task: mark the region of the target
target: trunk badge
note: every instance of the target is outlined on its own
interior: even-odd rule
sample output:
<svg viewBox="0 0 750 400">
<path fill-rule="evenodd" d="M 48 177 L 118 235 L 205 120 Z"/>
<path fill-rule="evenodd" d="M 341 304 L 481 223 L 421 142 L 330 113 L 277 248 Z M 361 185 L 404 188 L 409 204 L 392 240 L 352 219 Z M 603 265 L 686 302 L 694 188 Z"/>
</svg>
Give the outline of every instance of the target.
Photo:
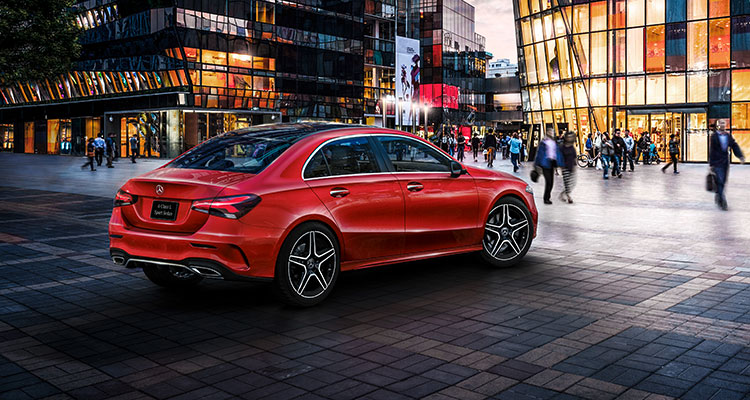
<svg viewBox="0 0 750 400">
<path fill-rule="evenodd" d="M 164 191 L 164 189 L 162 185 L 156 185 L 155 190 L 156 194 L 160 196 L 163 195 Z"/>
</svg>

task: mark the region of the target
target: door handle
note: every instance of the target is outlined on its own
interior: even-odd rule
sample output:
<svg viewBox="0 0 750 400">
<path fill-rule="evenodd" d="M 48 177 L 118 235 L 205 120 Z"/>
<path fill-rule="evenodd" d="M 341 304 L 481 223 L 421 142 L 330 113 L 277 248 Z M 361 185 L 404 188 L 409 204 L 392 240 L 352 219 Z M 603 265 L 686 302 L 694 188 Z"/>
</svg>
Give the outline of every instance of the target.
<svg viewBox="0 0 750 400">
<path fill-rule="evenodd" d="M 424 186 L 421 183 L 417 182 L 409 182 L 406 187 L 408 191 L 417 192 L 423 190 Z"/>
<path fill-rule="evenodd" d="M 348 189 L 341 187 L 337 187 L 330 190 L 330 195 L 335 198 L 341 198 L 346 196 L 350 193 Z"/>
</svg>

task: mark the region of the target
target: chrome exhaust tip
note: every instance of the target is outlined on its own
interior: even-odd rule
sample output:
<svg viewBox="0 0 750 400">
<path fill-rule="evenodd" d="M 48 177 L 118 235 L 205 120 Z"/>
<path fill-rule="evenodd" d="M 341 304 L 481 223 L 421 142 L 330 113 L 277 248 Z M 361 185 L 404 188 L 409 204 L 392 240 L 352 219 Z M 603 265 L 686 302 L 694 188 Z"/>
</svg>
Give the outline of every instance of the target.
<svg viewBox="0 0 750 400">
<path fill-rule="evenodd" d="M 202 266 L 190 266 L 189 268 L 194 272 L 205 278 L 221 279 L 223 278 L 222 274 L 215 270 L 211 268 Z"/>
<path fill-rule="evenodd" d="M 125 261 L 124 257 L 120 256 L 112 256 L 111 258 L 114 264 L 120 265 L 124 265 Z"/>
</svg>

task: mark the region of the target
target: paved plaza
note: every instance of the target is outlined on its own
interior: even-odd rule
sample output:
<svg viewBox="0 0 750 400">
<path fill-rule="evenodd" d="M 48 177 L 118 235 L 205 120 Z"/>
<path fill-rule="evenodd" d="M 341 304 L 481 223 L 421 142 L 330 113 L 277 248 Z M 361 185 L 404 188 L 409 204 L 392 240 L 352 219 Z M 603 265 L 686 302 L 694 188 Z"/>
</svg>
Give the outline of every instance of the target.
<svg viewBox="0 0 750 400">
<path fill-rule="evenodd" d="M 51 398 L 151 398 L 390 399 L 413 398 L 448 399 L 742 399 L 750 392 L 750 166 L 732 166 L 728 190 L 729 212 L 720 211 L 703 187 L 707 165 L 681 165 L 681 175 L 662 174 L 656 166 L 638 166 L 621 179 L 602 180 L 599 171 L 578 169 L 574 205 L 556 201 L 562 180 L 558 177 L 552 206 L 541 204 L 542 182 L 533 184 L 541 214 L 538 236 L 523 263 L 512 269 L 491 269 L 472 256 L 456 256 L 342 274 L 333 294 L 321 305 L 308 309 L 288 308 L 275 299 L 269 285 L 210 281 L 187 293 L 157 288 L 140 271 L 121 268 L 109 261 L 107 227 L 114 191 L 130 177 L 157 167 L 164 161 L 120 161 L 113 170 L 80 171 L 81 158 L 0 153 L 0 395 L 0 399 Z M 510 171 L 509 161 L 499 160 L 495 169 Z M 518 173 L 527 179 L 529 165 Z"/>
</svg>

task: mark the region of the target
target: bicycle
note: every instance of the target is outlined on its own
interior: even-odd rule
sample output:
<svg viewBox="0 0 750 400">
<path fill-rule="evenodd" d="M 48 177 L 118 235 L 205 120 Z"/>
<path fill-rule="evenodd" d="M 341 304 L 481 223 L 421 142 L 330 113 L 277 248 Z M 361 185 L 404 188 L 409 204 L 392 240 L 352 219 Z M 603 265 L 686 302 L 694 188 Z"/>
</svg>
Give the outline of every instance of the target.
<svg viewBox="0 0 750 400">
<path fill-rule="evenodd" d="M 597 161 L 601 159 L 601 154 L 597 153 L 595 157 L 592 158 L 588 153 L 580 153 L 576 158 L 577 165 L 581 168 L 591 167 L 595 166 Z"/>
</svg>

